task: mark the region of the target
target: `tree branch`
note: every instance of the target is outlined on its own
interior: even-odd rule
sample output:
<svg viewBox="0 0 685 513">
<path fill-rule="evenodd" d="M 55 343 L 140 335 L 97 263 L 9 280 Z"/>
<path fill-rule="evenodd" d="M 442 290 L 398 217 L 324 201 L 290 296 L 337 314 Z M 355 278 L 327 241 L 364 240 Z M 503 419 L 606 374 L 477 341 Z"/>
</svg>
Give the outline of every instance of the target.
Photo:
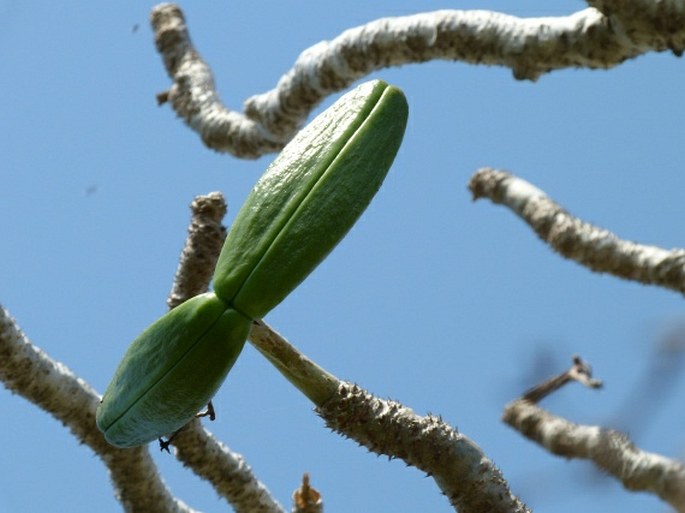
<svg viewBox="0 0 685 513">
<path fill-rule="evenodd" d="M 333 398 L 316 410 L 331 429 L 362 444 L 375 453 L 401 459 L 431 476 L 456 510 L 462 513 L 521 513 L 529 511 L 523 503 L 511 493 L 501 472 L 474 442 L 437 417 L 417 415 L 410 409 L 397 402 L 377 398 L 354 384 L 343 382 Z"/>
<path fill-rule="evenodd" d="M 626 0 L 596 1 L 597 10 L 592 7 L 564 17 L 523 18 L 487 11 L 442 10 L 401 17 L 384 18 L 347 30 L 332 40 L 321 42 L 305 50 L 272 91 L 249 98 L 244 105 L 245 115 L 230 110 L 222 104 L 216 91 L 211 70 L 192 45 L 181 9 L 173 4 L 160 4 L 152 10 L 151 17 L 157 48 L 174 83 L 169 91 L 158 95 L 160 103 L 169 101 L 176 112 L 202 139 L 209 148 L 244 158 L 254 158 L 266 153 L 277 151 L 294 136 L 314 107 L 330 94 L 344 89 L 360 78 L 378 69 L 433 60 L 445 60 L 509 67 L 515 78 L 533 80 L 550 71 L 572 67 L 607 69 L 644 53 L 669 49 L 679 56 L 685 48 L 685 0 L 634 3 Z"/>
<path fill-rule="evenodd" d="M 422 417 L 397 402 L 377 398 L 354 384 L 341 381 L 311 361 L 262 321 L 254 321 L 249 340 L 279 371 L 317 406 L 317 412 L 331 429 L 344 436 L 352 439 L 376 453 L 399 459 L 428 473 L 460 513 L 521 513 L 529 511 L 522 502 L 512 494 L 502 474 L 475 443 L 438 418 L 432 416 Z"/>
<path fill-rule="evenodd" d="M 656 454 L 640 450 L 623 434 L 617 431 L 596 426 L 578 425 L 551 414 L 537 405 L 536 401 L 572 381 L 577 381 L 593 388 L 598 388 L 598 381 L 592 379 L 589 367 L 577 357 L 572 367 L 561 375 L 545 382 L 506 406 L 503 416 L 504 421 L 525 436 L 554 454 L 568 458 L 588 459 L 600 468 L 620 480 L 627 490 L 653 492 L 680 512 L 685 512 L 685 467 L 681 462 Z"/>
<path fill-rule="evenodd" d="M 275 366 L 280 373 L 317 406 L 323 405 L 334 395 L 341 383 L 339 379 L 332 375 L 302 354 L 283 337 L 262 320 L 255 320 L 252 325 L 248 339 L 253 346 Z"/>
<path fill-rule="evenodd" d="M 95 413 L 100 397 L 85 381 L 75 376 L 65 365 L 50 358 L 44 351 L 33 345 L 20 329 L 7 310 L 0 306 L 0 379 L 11 392 L 19 394 L 63 423 L 81 443 L 88 445 L 103 461 L 109 469 L 115 495 L 128 513 L 141 512 L 190 513 L 194 511 L 182 502 L 173 497 L 158 474 L 154 463 L 145 447 L 123 450 L 115 448 L 107 443 L 95 424 Z"/>
<path fill-rule="evenodd" d="M 320 493 L 309 484 L 309 475 L 304 473 L 301 486 L 293 494 L 293 506 L 292 513 L 323 513 L 323 504 Z"/>
<path fill-rule="evenodd" d="M 175 457 L 201 478 L 211 483 L 216 492 L 230 503 L 236 513 L 285 513 L 285 509 L 274 499 L 269 491 L 256 477 L 242 456 L 232 451 L 213 436 L 202 424 L 199 419 L 194 419 L 175 434 L 171 442 L 175 447 Z"/>
<path fill-rule="evenodd" d="M 622 278 L 659 286 L 685 293 L 685 249 L 666 250 L 653 246 L 639 244 L 621 239 L 608 231 L 584 222 L 572 216 L 539 189 L 524 180 L 505 172 L 483 167 L 473 175 L 469 184 L 474 200 L 485 197 L 497 204 L 504 204 L 530 225 L 540 238 L 561 255 L 577 262 L 595 272 L 604 272 Z"/>
</svg>

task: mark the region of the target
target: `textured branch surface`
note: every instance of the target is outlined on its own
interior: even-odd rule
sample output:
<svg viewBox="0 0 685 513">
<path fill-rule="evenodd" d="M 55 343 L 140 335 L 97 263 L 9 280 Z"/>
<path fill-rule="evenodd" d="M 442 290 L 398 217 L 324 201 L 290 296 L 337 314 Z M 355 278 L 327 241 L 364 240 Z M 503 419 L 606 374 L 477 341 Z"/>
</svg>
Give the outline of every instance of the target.
<svg viewBox="0 0 685 513">
<path fill-rule="evenodd" d="M 219 192 L 213 192 L 203 196 L 197 196 L 190 206 L 192 214 L 188 234 L 171 291 L 167 300 L 168 307 L 172 309 L 186 300 L 206 291 L 226 235 L 226 228 L 221 224 L 227 208 L 223 195 Z"/>
<path fill-rule="evenodd" d="M 279 371 L 317 406 L 317 411 L 331 428 L 342 435 L 353 439 L 373 452 L 403 459 L 406 463 L 423 470 L 433 477 L 442 491 L 460 513 L 501 512 L 514 513 L 528 511 L 520 501 L 512 495 L 501 473 L 474 443 L 438 418 L 432 417 L 421 417 L 399 403 L 379 399 L 354 385 L 341 381 L 310 360 L 262 321 L 254 321 L 249 340 Z"/>
<path fill-rule="evenodd" d="M 608 231 L 584 222 L 571 215 L 547 196 L 544 192 L 527 182 L 508 173 L 487 168 L 476 171 L 471 180 L 469 186 L 475 200 L 484 197 L 489 198 L 492 202 L 507 206 L 529 224 L 542 240 L 563 256 L 577 262 L 595 272 L 606 272 L 618 277 L 663 287 L 685 293 L 685 249 L 666 250 L 653 246 L 639 244 L 621 239 Z"/>
<path fill-rule="evenodd" d="M 64 365 L 51 359 L 47 354 L 32 344 L 21 331 L 6 309 L 0 307 L 0 379 L 9 390 L 22 396 L 53 416 L 69 428 L 77 439 L 91 448 L 108 466 L 117 498 L 127 512 L 160 512 L 189 513 L 193 510 L 172 496 L 159 476 L 153 461 L 145 448 L 121 450 L 109 445 L 96 427 L 95 413 L 100 397 L 86 382 L 76 376 Z"/>
<path fill-rule="evenodd" d="M 438 418 L 432 416 L 422 417 L 397 402 L 378 399 L 355 385 L 343 382 L 332 399 L 316 410 L 330 428 L 344 436 L 351 438 L 375 453 L 401 459 L 431 475 L 450 502 L 461 513 L 512 513 L 529 511 L 523 503 L 511 493 L 501 473 L 475 443 Z"/>
<path fill-rule="evenodd" d="M 679 56 L 685 48 L 685 0 L 645 1 L 594 1 L 596 6 L 565 17 L 523 18 L 487 11 L 442 10 L 401 17 L 384 18 L 347 30 L 334 39 L 318 43 L 303 52 L 273 90 L 250 98 L 244 103 L 245 116 L 228 109 L 219 101 L 210 69 L 192 45 L 181 9 L 172 4 L 161 4 L 153 9 L 151 19 L 158 50 L 174 83 L 169 91 L 160 96 L 162 102 L 169 101 L 179 116 L 200 135 L 208 147 L 240 157 L 252 158 L 278 150 L 292 138 L 314 107 L 330 94 L 344 89 L 363 76 L 383 68 L 433 60 L 445 60 L 510 67 L 516 78 L 533 80 L 550 71 L 572 67 L 593 68 L 610 68 L 644 53 L 669 49 Z"/>
<path fill-rule="evenodd" d="M 229 450 L 226 446 L 216 440 L 202 425 L 199 420 L 195 419 L 179 431 L 173 438 L 173 442 L 177 459 L 190 468 L 199 476 L 211 483 L 216 492 L 230 503 L 236 513 L 285 513 L 283 507 L 273 499 L 270 493 L 266 488 L 254 475 L 251 469 L 242 456 Z"/>
<path fill-rule="evenodd" d="M 262 154 L 280 150 L 285 144 L 277 140 L 257 123 L 223 106 L 216 91 L 211 71 L 193 47 L 190 41 L 182 12 L 176 5 L 164 4 L 153 9 L 151 16 L 157 48 L 162 56 L 168 73 L 174 82 L 169 91 L 157 96 L 160 103 L 170 102 L 176 113 L 194 130 L 200 134 L 205 145 L 218 151 L 230 151 L 237 157 L 254 158 Z"/>
<path fill-rule="evenodd" d="M 602 469 L 621 481 L 627 490 L 652 492 L 670 504 L 679 512 L 685 512 L 685 468 L 682 463 L 660 455 L 643 451 L 633 445 L 625 435 L 616 431 L 595 426 L 578 425 L 551 414 L 532 402 L 521 399 L 508 405 L 504 413 L 503 420 L 531 440 L 537 443 L 552 453 L 567 458 L 576 458 L 590 460 Z"/>
</svg>

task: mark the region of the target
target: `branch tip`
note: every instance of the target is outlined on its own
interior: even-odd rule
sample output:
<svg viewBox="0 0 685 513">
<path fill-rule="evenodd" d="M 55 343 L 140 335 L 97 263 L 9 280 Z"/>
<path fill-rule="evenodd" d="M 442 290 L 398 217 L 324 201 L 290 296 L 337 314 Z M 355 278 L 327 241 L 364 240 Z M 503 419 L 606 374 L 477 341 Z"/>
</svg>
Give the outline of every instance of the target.
<svg viewBox="0 0 685 513">
<path fill-rule="evenodd" d="M 575 354 L 572 359 L 572 364 L 570 368 L 562 373 L 546 380 L 530 389 L 521 396 L 520 400 L 537 403 L 552 393 L 558 390 L 571 381 L 575 381 L 589 388 L 597 389 L 602 387 L 602 381 L 592 378 L 592 370 L 589 364 Z"/>
<path fill-rule="evenodd" d="M 314 488 L 310 486 L 308 474 L 304 472 L 301 486 L 293 494 L 293 501 L 296 513 L 315 513 L 323 511 L 323 502 L 320 493 Z"/>
</svg>

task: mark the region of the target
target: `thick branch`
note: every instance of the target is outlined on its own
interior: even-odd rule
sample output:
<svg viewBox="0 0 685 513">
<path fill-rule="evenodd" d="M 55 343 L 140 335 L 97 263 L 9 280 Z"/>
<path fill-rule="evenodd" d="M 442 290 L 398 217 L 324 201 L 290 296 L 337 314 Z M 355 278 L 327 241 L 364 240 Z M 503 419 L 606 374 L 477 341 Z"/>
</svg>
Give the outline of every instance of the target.
<svg viewBox="0 0 685 513">
<path fill-rule="evenodd" d="M 571 215 L 547 196 L 544 192 L 527 182 L 508 173 L 484 167 L 474 174 L 469 184 L 474 200 L 485 197 L 495 203 L 507 206 L 531 226 L 541 239 L 563 256 L 577 262 L 595 272 L 606 272 L 618 277 L 667 288 L 685 293 L 685 249 L 666 250 L 653 246 L 639 244 L 621 239 L 610 232 L 579 220 Z"/>
<path fill-rule="evenodd" d="M 108 466 L 116 496 L 127 512 L 150 512 L 189 513 L 193 510 L 172 496 L 161 479 L 146 448 L 139 448 L 123 450 L 115 448 L 107 443 L 95 424 L 95 413 L 100 397 L 86 382 L 76 376 L 63 364 L 52 359 L 29 341 L 6 310 L 0 306 L 0 379 L 9 390 L 22 396 L 53 416 L 67 426 L 79 441 L 89 446 Z"/>
<path fill-rule="evenodd" d="M 503 416 L 505 422 L 528 438 L 554 454 L 568 458 L 586 459 L 594 462 L 597 466 L 621 481 L 627 490 L 652 492 L 681 512 L 685 512 L 685 467 L 681 462 L 656 454 L 640 450 L 623 434 L 617 431 L 594 426 L 578 425 L 551 414 L 537 405 L 536 401 L 548 393 L 571 381 L 578 381 L 596 389 L 597 381 L 591 378 L 588 367 L 578 358 L 570 370 L 540 385 L 506 407 Z M 540 393 L 540 389 L 545 389 L 545 393 Z"/>
<path fill-rule="evenodd" d="M 379 454 L 401 459 L 431 475 L 453 506 L 461 513 L 503 512 L 512 513 L 528 511 L 523 503 L 511 493 L 501 473 L 476 444 L 440 419 L 431 416 L 421 417 L 397 402 L 379 399 L 357 386 L 340 380 L 311 361 L 261 320 L 253 324 L 249 341 L 292 383 L 317 405 L 317 411 L 330 428 Z"/>
<path fill-rule="evenodd" d="M 611 23 L 619 23 L 621 27 L 616 33 L 622 32 L 637 46 L 644 46 L 659 51 L 669 49 L 677 56 L 681 56 L 685 48 L 683 36 L 683 28 L 685 24 L 685 2 L 681 0 L 661 0 L 657 2 L 650 0 L 588 0 L 587 3 L 605 15 Z"/>
<path fill-rule="evenodd" d="M 513 495 L 500 471 L 474 442 L 438 418 L 431 416 L 421 417 L 398 402 L 377 398 L 355 385 L 343 382 L 332 399 L 316 410 L 328 426 L 337 432 L 356 441 L 375 453 L 403 459 L 407 464 L 417 467 L 431 476 L 456 510 L 462 513 L 520 513 L 529 511 L 521 501 Z"/>
<path fill-rule="evenodd" d="M 246 158 L 255 158 L 265 153 L 279 151 L 284 145 L 285 141 L 277 139 L 260 125 L 240 114 L 232 111 L 223 106 L 216 91 L 211 71 L 198 54 L 190 41 L 182 12 L 177 6 L 170 4 L 163 4 L 152 10 L 151 22 L 154 29 L 157 48 L 163 58 L 168 73 L 174 82 L 169 91 L 158 95 L 159 103 L 170 102 L 177 114 L 194 130 L 200 134 L 205 145 L 218 151 L 229 151 L 236 156 Z"/>
<path fill-rule="evenodd" d="M 253 158 L 279 149 L 292 138 L 314 107 L 330 94 L 344 89 L 363 76 L 383 68 L 433 60 L 446 60 L 510 67 L 516 78 L 533 80 L 553 70 L 575 67 L 607 69 L 646 52 L 670 49 L 679 55 L 685 47 L 685 0 L 672 0 L 661 2 L 639 2 L 641 7 L 630 7 L 631 1 L 597 1 L 596 3 L 607 15 L 592 7 L 564 17 L 520 18 L 495 12 L 444 10 L 401 17 L 383 18 L 346 31 L 330 41 L 324 41 L 305 50 L 272 91 L 250 98 L 244 103 L 245 116 L 226 108 L 219 100 L 210 69 L 192 45 L 182 12 L 175 4 L 162 4 L 152 9 L 151 18 L 158 50 L 174 83 L 170 90 L 159 97 L 162 102 L 169 101 L 179 116 L 200 135 L 207 147 L 243 158 Z"/>
</svg>

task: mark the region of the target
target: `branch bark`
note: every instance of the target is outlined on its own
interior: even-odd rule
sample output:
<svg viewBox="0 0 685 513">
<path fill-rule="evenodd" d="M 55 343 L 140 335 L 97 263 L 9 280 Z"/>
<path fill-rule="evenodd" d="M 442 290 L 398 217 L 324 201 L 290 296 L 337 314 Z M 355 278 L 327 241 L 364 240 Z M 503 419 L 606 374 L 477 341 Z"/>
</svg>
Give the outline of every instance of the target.
<svg viewBox="0 0 685 513">
<path fill-rule="evenodd" d="M 316 410 L 326 422 L 327 426 L 343 436 L 351 438 L 376 453 L 399 459 L 424 471 L 433 478 L 440 489 L 447 497 L 455 510 L 461 513 L 522 513 L 530 511 L 521 500 L 512 494 L 501 472 L 476 443 L 446 423 L 441 418 L 432 416 L 420 416 L 398 402 L 377 398 L 354 384 L 343 382 L 332 399 Z"/>
<path fill-rule="evenodd" d="M 316 405 L 316 410 L 330 428 L 342 436 L 353 439 L 373 452 L 402 460 L 424 471 L 433 478 L 440 489 L 459 513 L 524 513 L 530 510 L 511 492 L 502 474 L 475 443 L 439 418 L 431 416 L 422 417 L 398 402 L 378 398 L 356 385 L 340 380 L 311 361 L 262 321 L 256 321 L 250 334 L 250 341 L 281 373 Z"/>
<path fill-rule="evenodd" d="M 11 392 L 19 394 L 63 423 L 80 442 L 90 447 L 108 467 L 116 498 L 122 503 L 125 511 L 132 513 L 145 512 L 190 513 L 194 511 L 181 501 L 173 497 L 157 472 L 155 465 L 146 448 L 117 449 L 107 443 L 95 424 L 95 413 L 100 397 L 85 381 L 77 377 L 62 363 L 55 360 L 30 342 L 6 309 L 0 307 L 0 379 Z"/>
<path fill-rule="evenodd" d="M 604 272 L 622 278 L 671 289 L 685 295 L 685 249 L 664 249 L 623 240 L 607 230 L 596 227 L 571 215 L 535 186 L 509 173 L 489 168 L 479 169 L 472 177 L 469 184 L 474 200 L 488 197 L 493 203 L 505 205 L 530 225 L 540 238 L 561 255 L 578 263 L 595 272 Z"/>
<path fill-rule="evenodd" d="M 171 494 L 159 475 L 146 447 L 119 450 L 107 443 L 95 424 L 95 411 L 101 398 L 86 382 L 76 376 L 63 364 L 52 359 L 44 352 L 30 342 L 7 311 L 0 306 L 0 379 L 9 390 L 21 395 L 55 417 L 68 427 L 77 439 L 90 447 L 103 461 L 109 469 L 116 496 L 127 512 L 191 513 L 195 511 Z M 270 495 L 266 488 L 257 480 L 241 456 L 231 452 L 195 421 L 175 437 L 176 457 L 203 479 L 208 480 L 220 494 L 232 504 L 237 512 L 281 513 L 285 511 Z M 168 301 L 170 308 L 206 290 L 225 237 L 225 229 L 220 225 L 227 208 L 221 193 L 211 193 L 206 196 L 197 196 L 191 205 L 192 214 L 186 242 Z"/>
<path fill-rule="evenodd" d="M 175 4 L 161 4 L 152 9 L 151 20 L 157 47 L 173 84 L 170 90 L 157 96 L 160 103 L 169 102 L 178 115 L 198 134 L 209 148 L 243 158 L 252 158 L 281 149 L 304 123 L 311 110 L 330 94 L 343 90 L 362 77 L 382 68 L 432 60 L 445 60 L 509 67 L 517 79 L 535 80 L 545 73 L 570 67 L 608 69 L 647 52 L 670 50 L 680 56 L 685 48 L 685 0 L 670 0 L 662 2 L 608 0 L 591 2 L 596 6 L 562 17 L 522 18 L 489 11 L 442 10 L 401 17 L 383 18 L 346 31 L 329 41 L 323 41 L 302 52 L 291 69 L 282 76 L 274 90 L 246 99 L 243 114 L 231 110 L 222 104 L 216 91 L 211 71 L 192 44 L 182 11 Z"/>
<path fill-rule="evenodd" d="M 213 192 L 203 196 L 197 196 L 190 206 L 192 214 L 186 242 L 181 254 L 179 264 L 167 302 L 169 309 L 173 309 L 184 301 L 206 291 L 210 282 L 215 264 L 222 247 L 226 234 L 226 229 L 221 223 L 228 209 L 223 196 L 220 192 Z"/>
</svg>

